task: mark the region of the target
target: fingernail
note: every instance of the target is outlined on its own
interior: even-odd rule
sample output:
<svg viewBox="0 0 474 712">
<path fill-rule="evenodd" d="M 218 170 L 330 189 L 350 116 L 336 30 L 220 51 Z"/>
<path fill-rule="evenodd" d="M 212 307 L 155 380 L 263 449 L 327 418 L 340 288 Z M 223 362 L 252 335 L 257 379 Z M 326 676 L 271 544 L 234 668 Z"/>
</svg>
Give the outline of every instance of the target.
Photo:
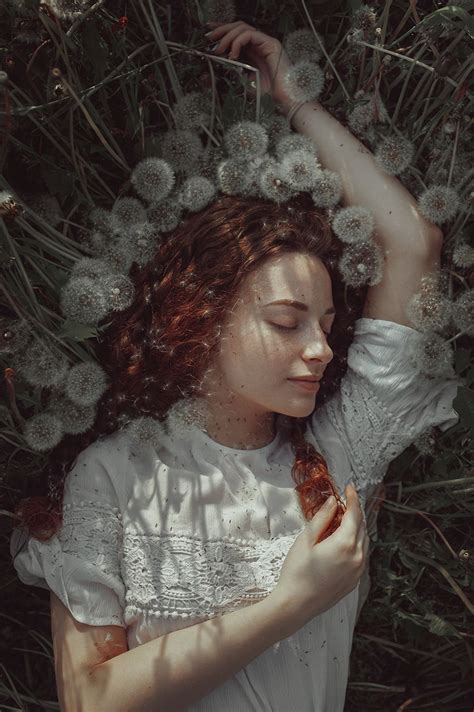
<svg viewBox="0 0 474 712">
<path fill-rule="evenodd" d="M 215 51 L 215 50 L 219 44 L 218 40 L 217 42 L 213 43 L 208 47 L 208 51 L 212 52 Z"/>
<path fill-rule="evenodd" d="M 325 504 L 328 508 L 335 502 L 335 497 L 331 495 L 326 501 Z"/>
<path fill-rule="evenodd" d="M 205 36 L 208 36 L 212 34 L 213 32 L 213 30 L 211 30 L 207 32 L 206 31 Z"/>
</svg>

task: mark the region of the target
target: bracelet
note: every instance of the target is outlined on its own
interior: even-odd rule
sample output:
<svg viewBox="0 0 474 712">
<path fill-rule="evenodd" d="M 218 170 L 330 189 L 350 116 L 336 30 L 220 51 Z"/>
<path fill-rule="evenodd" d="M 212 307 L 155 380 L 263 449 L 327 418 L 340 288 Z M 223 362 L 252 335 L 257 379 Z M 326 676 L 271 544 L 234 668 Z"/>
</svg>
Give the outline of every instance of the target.
<svg viewBox="0 0 474 712">
<path fill-rule="evenodd" d="M 300 102 L 296 102 L 291 106 L 287 116 L 288 125 L 291 126 L 291 123 L 294 117 L 297 112 L 303 105 L 307 103 L 306 101 L 298 101 Z"/>
</svg>

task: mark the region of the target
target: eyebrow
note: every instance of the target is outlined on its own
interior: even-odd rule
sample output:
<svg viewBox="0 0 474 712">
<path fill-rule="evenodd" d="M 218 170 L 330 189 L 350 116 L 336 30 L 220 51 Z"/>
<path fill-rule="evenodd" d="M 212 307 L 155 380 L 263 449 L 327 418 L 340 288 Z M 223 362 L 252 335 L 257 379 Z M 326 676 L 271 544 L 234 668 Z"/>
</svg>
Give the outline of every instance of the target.
<svg viewBox="0 0 474 712">
<path fill-rule="evenodd" d="M 308 311 L 308 306 L 301 302 L 294 300 L 284 299 L 280 299 L 282 300 L 277 300 L 264 305 L 265 306 L 280 304 L 291 306 L 302 311 Z M 335 308 L 330 308 L 323 314 L 326 315 L 331 314 L 335 314 L 336 312 Z"/>
</svg>

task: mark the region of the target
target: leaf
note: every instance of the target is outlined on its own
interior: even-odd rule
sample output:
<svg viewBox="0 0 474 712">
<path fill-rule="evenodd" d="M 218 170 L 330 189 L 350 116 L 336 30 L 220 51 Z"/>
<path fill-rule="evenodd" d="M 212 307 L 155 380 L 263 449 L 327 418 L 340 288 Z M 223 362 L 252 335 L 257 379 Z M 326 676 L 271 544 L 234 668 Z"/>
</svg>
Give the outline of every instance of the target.
<svg viewBox="0 0 474 712">
<path fill-rule="evenodd" d="M 92 66 L 93 70 L 94 82 L 100 82 L 104 77 L 107 63 L 108 51 L 104 42 L 98 31 L 95 19 L 89 19 L 89 21 L 83 24 L 82 37 L 85 61 Z"/>
<path fill-rule="evenodd" d="M 92 324 L 86 324 L 69 319 L 66 319 L 63 324 L 58 336 L 62 338 L 67 338 L 78 342 L 83 341 L 89 338 L 96 338 L 98 335 L 97 327 Z"/>
<path fill-rule="evenodd" d="M 453 636 L 457 638 L 461 637 L 455 627 L 451 624 L 437 615 L 430 613 L 425 613 L 425 619 L 430 621 L 429 628 L 429 632 L 430 632 L 441 637 Z"/>
</svg>

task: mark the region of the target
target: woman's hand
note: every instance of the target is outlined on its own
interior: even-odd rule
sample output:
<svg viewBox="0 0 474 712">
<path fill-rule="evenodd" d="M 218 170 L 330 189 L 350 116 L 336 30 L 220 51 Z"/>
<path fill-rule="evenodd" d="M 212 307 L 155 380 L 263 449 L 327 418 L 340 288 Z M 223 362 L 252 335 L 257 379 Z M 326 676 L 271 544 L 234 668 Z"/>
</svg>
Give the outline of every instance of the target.
<svg viewBox="0 0 474 712">
<path fill-rule="evenodd" d="M 206 23 L 215 29 L 205 35 L 213 42 L 218 41 L 218 46 L 212 51 L 216 54 L 228 53 L 228 58 L 235 60 L 239 59 L 257 68 L 260 73 L 262 93 L 271 93 L 273 100 L 283 108 L 291 106 L 292 102 L 286 94 L 283 87 L 283 79 L 291 65 L 288 57 L 280 42 L 276 39 L 259 31 L 241 20 L 233 23 L 221 24 L 214 22 Z M 255 73 L 251 73 L 251 79 L 255 79 Z"/>
</svg>

